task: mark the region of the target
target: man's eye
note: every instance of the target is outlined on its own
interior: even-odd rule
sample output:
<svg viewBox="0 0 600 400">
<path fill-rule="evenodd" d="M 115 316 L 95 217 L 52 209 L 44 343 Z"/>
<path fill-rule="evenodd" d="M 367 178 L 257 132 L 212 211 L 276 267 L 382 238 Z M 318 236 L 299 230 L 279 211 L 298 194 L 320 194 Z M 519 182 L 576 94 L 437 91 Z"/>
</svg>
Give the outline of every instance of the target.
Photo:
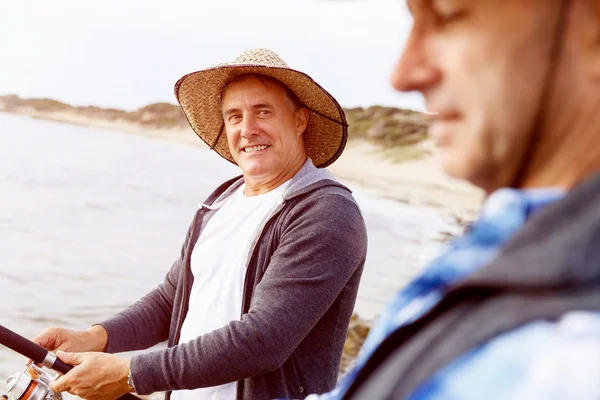
<svg viewBox="0 0 600 400">
<path fill-rule="evenodd" d="M 231 115 L 230 117 L 229 115 L 228 122 L 234 123 L 237 122 L 241 119 L 241 116 L 237 115 Z"/>
<path fill-rule="evenodd" d="M 443 13 L 438 13 L 438 17 L 440 21 L 440 22 L 447 23 L 455 22 L 467 16 L 468 14 L 466 9 L 460 9 L 458 10 L 452 10 L 451 12 Z"/>
<path fill-rule="evenodd" d="M 259 113 L 259 115 L 264 116 L 269 115 L 272 113 L 268 110 L 260 110 Z"/>
<path fill-rule="evenodd" d="M 436 16 L 438 22 L 447 24 L 453 22 L 460 20 L 468 15 L 468 8 L 463 1 L 449 0 L 439 0 L 433 2 L 433 10 Z"/>
</svg>

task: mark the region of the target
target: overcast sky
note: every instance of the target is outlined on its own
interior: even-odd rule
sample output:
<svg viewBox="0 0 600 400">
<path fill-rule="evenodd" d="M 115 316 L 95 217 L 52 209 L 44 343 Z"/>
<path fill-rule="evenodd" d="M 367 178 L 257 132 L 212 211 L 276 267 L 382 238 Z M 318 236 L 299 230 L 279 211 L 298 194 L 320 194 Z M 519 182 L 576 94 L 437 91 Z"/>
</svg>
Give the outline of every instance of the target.
<svg viewBox="0 0 600 400">
<path fill-rule="evenodd" d="M 336 97 L 346 107 L 379 104 L 424 109 L 420 95 L 395 93 L 388 84 L 389 73 L 405 42 L 411 22 L 403 0 L 233 0 L 209 1 L 187 0 L 106 0 L 94 2 L 78 0 L 0 0 L 0 94 L 14 93 L 27 97 L 49 97 L 79 105 L 94 105 L 132 109 L 157 101 L 174 102 L 173 85 L 183 74 L 234 58 L 247 48 L 264 47 L 272 48 L 291 66 L 309 74 Z"/>
</svg>

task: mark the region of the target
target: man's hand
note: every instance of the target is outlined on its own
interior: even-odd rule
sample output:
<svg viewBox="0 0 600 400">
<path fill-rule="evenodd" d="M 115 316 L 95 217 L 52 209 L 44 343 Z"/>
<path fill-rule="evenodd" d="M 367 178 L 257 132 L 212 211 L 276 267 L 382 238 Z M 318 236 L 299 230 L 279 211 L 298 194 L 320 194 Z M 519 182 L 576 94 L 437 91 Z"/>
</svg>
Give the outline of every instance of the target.
<svg viewBox="0 0 600 400">
<path fill-rule="evenodd" d="M 87 400 L 113 400 L 132 391 L 128 383 L 128 376 L 130 368 L 130 359 L 126 359 L 110 354 L 93 352 L 83 353 L 66 353 L 58 350 L 57 355 L 60 360 L 75 367 L 70 371 L 51 384 L 51 389 L 57 392 L 67 392 Z"/>
<path fill-rule="evenodd" d="M 78 331 L 61 328 L 49 328 L 32 340 L 36 343 L 52 352 L 59 350 L 71 352 L 87 352 L 91 351 L 98 352 L 105 352 L 108 341 L 108 336 L 106 331 L 101 325 L 96 325 L 84 330 Z"/>
</svg>

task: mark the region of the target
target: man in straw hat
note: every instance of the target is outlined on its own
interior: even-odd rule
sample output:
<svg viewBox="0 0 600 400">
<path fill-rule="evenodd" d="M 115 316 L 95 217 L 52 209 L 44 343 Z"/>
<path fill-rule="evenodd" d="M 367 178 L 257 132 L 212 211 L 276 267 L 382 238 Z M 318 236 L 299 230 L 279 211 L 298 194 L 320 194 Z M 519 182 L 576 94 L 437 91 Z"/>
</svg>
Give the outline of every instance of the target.
<svg viewBox="0 0 600 400">
<path fill-rule="evenodd" d="M 484 189 L 489 194 L 477 222 L 388 304 L 366 342 L 356 368 L 335 391 L 315 399 L 400 399 L 421 400 L 444 399 L 600 399 L 600 0 L 492 0 L 438 1 L 408 0 L 415 21 L 405 49 L 392 75 L 393 87 L 403 91 L 419 90 L 425 97 L 429 111 L 437 112 L 429 132 L 440 147 L 443 170 L 453 176 L 468 180 Z"/>
<path fill-rule="evenodd" d="M 265 399 L 279 397 L 300 398 L 332 389 L 336 383 L 342 351 L 366 255 L 366 230 L 361 213 L 349 190 L 323 168 L 339 158 L 347 139 L 347 126 L 343 111 L 337 101 L 306 74 L 291 69 L 272 51 L 261 49 L 244 52 L 236 61 L 186 75 L 175 84 L 175 94 L 193 130 L 219 155 L 240 167 L 242 176 L 223 183 L 208 198 L 195 215 L 180 255 L 162 284 L 135 304 L 114 317 L 88 329 L 76 332 L 52 327 L 35 340 L 51 350 L 57 350 L 61 360 L 78 366 L 53 384 L 54 390 L 65 391 L 90 399 L 115 398 L 129 391 L 145 394 L 173 390 L 172 399 Z M 127 358 L 106 354 L 148 348 L 168 339 L 168 348 Z"/>
</svg>

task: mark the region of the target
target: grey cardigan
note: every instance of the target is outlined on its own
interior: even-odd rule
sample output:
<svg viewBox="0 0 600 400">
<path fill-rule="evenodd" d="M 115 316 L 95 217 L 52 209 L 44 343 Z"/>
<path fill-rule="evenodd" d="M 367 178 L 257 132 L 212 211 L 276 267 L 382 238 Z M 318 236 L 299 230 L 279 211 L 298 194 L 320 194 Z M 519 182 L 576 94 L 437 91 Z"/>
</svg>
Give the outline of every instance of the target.
<svg viewBox="0 0 600 400">
<path fill-rule="evenodd" d="M 197 212 L 186 237 L 180 256 L 159 286 L 133 305 L 101 324 L 108 332 L 108 353 L 145 349 L 168 339 L 168 348 L 134 356 L 131 362 L 132 377 L 139 394 L 213 386 L 237 381 L 237 399 L 305 398 L 307 394 L 327 392 L 335 386 L 344 343 L 366 256 L 367 241 L 365 225 L 359 208 L 348 189 L 336 181 L 328 171 L 315 168 L 309 159 L 299 173 L 292 179 L 280 202 L 258 236 L 248 261 L 240 319 L 187 343 L 177 345 L 182 324 L 186 316 L 193 277 L 190 268 L 191 253 L 208 220 L 243 182 L 241 176 L 223 184 L 212 194 Z"/>
</svg>

